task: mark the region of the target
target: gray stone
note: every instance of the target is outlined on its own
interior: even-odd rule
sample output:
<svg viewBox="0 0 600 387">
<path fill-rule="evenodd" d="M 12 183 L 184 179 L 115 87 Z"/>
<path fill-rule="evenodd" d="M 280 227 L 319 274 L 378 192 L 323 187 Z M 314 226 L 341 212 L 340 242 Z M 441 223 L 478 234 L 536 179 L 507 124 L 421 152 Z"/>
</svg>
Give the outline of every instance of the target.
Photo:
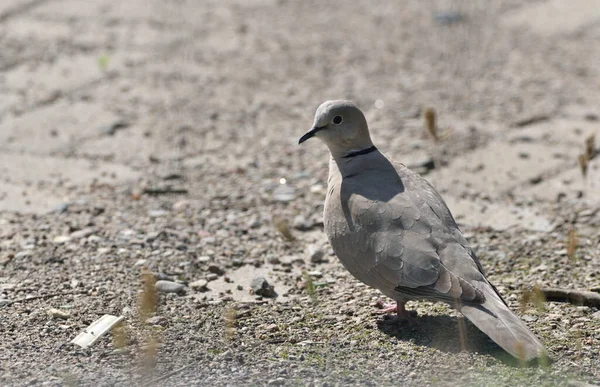
<svg viewBox="0 0 600 387">
<path fill-rule="evenodd" d="M 152 210 L 148 212 L 148 214 L 149 216 L 154 218 L 156 217 L 160 217 L 164 216 L 169 213 L 168 212 L 164 210 Z"/>
<path fill-rule="evenodd" d="M 94 233 L 96 231 L 92 228 L 85 228 L 71 233 L 70 236 L 71 239 L 76 240 L 74 239 L 79 239 L 87 237 Z"/>
<path fill-rule="evenodd" d="M 190 288 L 194 289 L 195 290 L 207 290 L 207 287 L 208 281 L 204 279 L 201 279 L 194 281 L 189 284 Z"/>
<path fill-rule="evenodd" d="M 215 235 L 220 238 L 225 238 L 229 237 L 229 232 L 227 230 L 221 229 L 217 231 Z"/>
<path fill-rule="evenodd" d="M 53 240 L 54 243 L 59 244 L 63 244 L 68 242 L 72 239 L 68 236 L 62 235 L 60 236 L 56 236 Z"/>
<path fill-rule="evenodd" d="M 217 279 L 218 279 L 218 275 L 214 273 L 210 273 L 206 275 L 206 280 L 209 281 L 213 281 Z"/>
<path fill-rule="evenodd" d="M 291 256 L 287 255 L 289 256 L 283 256 L 279 258 L 279 260 L 282 266 L 291 266 L 296 263 L 301 265 L 305 263 L 303 259 L 297 256 Z"/>
<path fill-rule="evenodd" d="M 32 256 L 34 254 L 30 251 L 28 250 L 24 250 L 19 252 L 15 255 L 15 258 L 20 259 L 18 258 L 23 258 Z"/>
<path fill-rule="evenodd" d="M 272 196 L 275 201 L 282 202 L 288 202 L 293 201 L 296 197 L 296 190 L 288 184 L 281 184 L 274 190 Z"/>
<path fill-rule="evenodd" d="M 222 268 L 217 265 L 212 264 L 214 265 L 209 265 L 208 270 L 210 272 L 215 274 L 219 276 L 224 274 L 225 272 Z"/>
<path fill-rule="evenodd" d="M 164 280 L 160 280 L 155 283 L 156 290 L 159 292 L 164 293 L 179 293 L 184 291 L 185 289 L 185 285 L 178 283 L 170 281 Z"/>
<path fill-rule="evenodd" d="M 58 214 L 65 213 L 68 209 L 69 207 L 69 203 L 61 203 L 57 205 L 56 206 L 54 210 L 55 212 L 60 213 Z"/>
<path fill-rule="evenodd" d="M 323 258 L 325 254 L 325 251 L 317 246 L 312 244 L 308 246 L 307 250 L 309 258 L 312 263 L 319 263 L 323 261 Z"/>
<path fill-rule="evenodd" d="M 201 256 L 197 258 L 197 262 L 200 263 L 206 263 L 210 261 L 210 257 L 208 256 Z"/>
<path fill-rule="evenodd" d="M 533 315 L 523 315 L 521 319 L 527 322 L 534 322 L 538 320 L 538 317 Z"/>
<path fill-rule="evenodd" d="M 275 291 L 273 286 L 269 284 L 267 280 L 263 277 L 257 277 L 252 280 L 251 287 L 255 295 L 259 295 L 265 297 L 275 297 L 278 295 Z"/>
<path fill-rule="evenodd" d="M 145 321 L 151 325 L 160 325 L 162 326 L 166 324 L 167 320 L 165 317 L 161 316 L 154 316 Z"/>
<path fill-rule="evenodd" d="M 301 231 L 307 231 L 311 229 L 312 225 L 305 217 L 301 215 L 298 215 L 294 217 L 292 224 L 293 228 L 298 230 Z"/>
</svg>

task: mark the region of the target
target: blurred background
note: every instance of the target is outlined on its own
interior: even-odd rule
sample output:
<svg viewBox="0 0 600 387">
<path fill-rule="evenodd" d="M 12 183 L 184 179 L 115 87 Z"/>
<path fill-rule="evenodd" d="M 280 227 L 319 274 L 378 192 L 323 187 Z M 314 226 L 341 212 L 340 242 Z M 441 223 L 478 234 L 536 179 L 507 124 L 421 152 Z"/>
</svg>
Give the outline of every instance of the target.
<svg viewBox="0 0 600 387">
<path fill-rule="evenodd" d="M 478 384 L 489 370 L 500 380 L 520 380 L 529 385 L 538 377 L 598 380 L 598 309 L 561 305 L 541 314 L 530 307 L 521 310 L 560 361 L 545 377 L 533 372 L 517 374 L 488 354 L 459 353 L 452 320 L 432 320 L 415 334 L 376 328 L 372 304 L 379 294 L 358 284 L 338 264 L 322 232 L 322 205 L 326 191 L 328 150 L 317 141 L 297 146 L 297 139 L 311 127 L 315 109 L 326 99 L 352 99 L 366 114 L 374 142 L 387 155 L 425 175 L 441 193 L 480 256 L 485 269 L 514 308 L 519 308 L 522 292 L 535 284 L 583 289 L 600 288 L 599 226 L 600 178 L 595 137 L 600 129 L 600 8 L 595 0 L 444 0 L 411 1 L 173 0 L 3 0 L 0 5 L 0 289 L 8 314 L 3 341 L 12 349 L 3 358 L 4 383 L 35 382 L 49 373 L 58 384 L 71 379 L 89 384 L 98 374 L 110 384 L 149 376 L 121 371 L 118 362 L 135 364 L 149 334 L 135 313 L 142 267 L 163 279 L 186 285 L 186 295 L 162 297 L 155 316 L 162 344 L 151 357 L 158 377 L 178 365 L 198 364 L 172 379 L 173 383 L 243 384 L 244 378 L 255 384 L 318 383 L 371 383 L 403 353 L 407 363 L 381 379 L 383 384 L 401 380 L 415 384 L 444 382 L 443 359 L 452 353 L 452 380 Z M 100 311 L 125 316 L 131 333 L 129 356 L 100 365 L 102 357 L 114 350 L 109 339 L 78 369 L 71 366 L 82 354 L 58 348 L 96 318 Z M 266 277 L 280 296 L 266 305 L 251 287 L 253 278 Z M 19 359 L 40 360 L 32 348 L 59 356 L 27 371 Z M 66 322 L 49 321 L 45 309 L 66 306 L 72 315 Z M 418 313 L 430 315 L 453 313 L 424 303 Z M 461 372 L 461 361 L 476 365 L 468 373 Z M 82 295 L 49 296 L 62 289 Z M 42 296 L 37 301 L 16 302 L 30 296 Z M 42 336 L 26 334 L 44 327 Z"/>
</svg>

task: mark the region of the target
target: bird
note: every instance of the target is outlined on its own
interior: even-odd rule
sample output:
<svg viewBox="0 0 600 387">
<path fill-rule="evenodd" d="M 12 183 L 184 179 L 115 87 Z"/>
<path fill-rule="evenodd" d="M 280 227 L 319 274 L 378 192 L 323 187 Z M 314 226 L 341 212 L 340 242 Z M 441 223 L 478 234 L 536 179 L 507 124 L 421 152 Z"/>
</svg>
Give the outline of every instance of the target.
<svg viewBox="0 0 600 387">
<path fill-rule="evenodd" d="M 333 100 L 322 103 L 316 110 L 313 127 L 299 139 L 299 145 L 314 137 L 323 141 L 330 151 L 328 184 L 324 207 L 324 230 L 335 253 L 342 264 L 355 278 L 396 301 L 396 305 L 386 306 L 385 312 L 397 312 L 397 318 L 411 320 L 410 312 L 405 309 L 406 302 L 412 300 L 443 302 L 456 309 L 502 348 L 516 358 L 527 362 L 548 357 L 544 346 L 520 318 L 512 312 L 498 291 L 487 279 L 479 259 L 466 240 L 442 197 L 428 181 L 402 164 L 389 159 L 372 143 L 366 118 L 360 109 L 350 100 Z"/>
</svg>

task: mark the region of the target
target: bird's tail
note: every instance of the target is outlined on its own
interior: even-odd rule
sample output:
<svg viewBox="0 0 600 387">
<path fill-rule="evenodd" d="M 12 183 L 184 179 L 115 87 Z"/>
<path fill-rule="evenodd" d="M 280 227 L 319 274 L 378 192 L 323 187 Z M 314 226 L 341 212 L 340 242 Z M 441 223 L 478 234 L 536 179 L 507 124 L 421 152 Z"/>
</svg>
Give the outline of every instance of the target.
<svg viewBox="0 0 600 387">
<path fill-rule="evenodd" d="M 521 319 L 514 314 L 508 307 L 493 287 L 486 283 L 480 282 L 477 287 L 484 293 L 486 300 L 483 304 L 477 305 L 463 305 L 458 308 L 463 315 L 501 347 L 517 359 L 527 362 L 536 359 L 547 358 L 546 350 L 543 345 L 539 340 L 528 328 Z"/>
</svg>

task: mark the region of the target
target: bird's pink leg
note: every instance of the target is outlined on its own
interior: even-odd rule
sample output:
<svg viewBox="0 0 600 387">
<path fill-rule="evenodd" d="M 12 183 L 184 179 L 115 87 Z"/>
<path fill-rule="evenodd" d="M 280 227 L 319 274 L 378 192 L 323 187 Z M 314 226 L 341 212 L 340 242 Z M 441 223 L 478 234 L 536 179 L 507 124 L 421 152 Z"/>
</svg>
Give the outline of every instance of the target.
<svg viewBox="0 0 600 387">
<path fill-rule="evenodd" d="M 416 323 L 416 320 L 411 315 L 409 311 L 407 311 L 405 307 L 406 301 L 399 301 L 395 304 L 388 304 L 382 301 L 378 301 L 376 305 L 383 309 L 378 312 L 383 314 L 388 313 L 397 312 L 396 320 L 401 321 L 406 321 L 411 325 Z"/>
<path fill-rule="evenodd" d="M 378 311 L 378 313 L 385 314 L 395 312 L 399 311 L 398 310 L 398 304 L 396 303 L 390 304 L 386 303 L 382 300 L 379 300 L 376 305 L 378 307 L 382 309 Z"/>
</svg>

